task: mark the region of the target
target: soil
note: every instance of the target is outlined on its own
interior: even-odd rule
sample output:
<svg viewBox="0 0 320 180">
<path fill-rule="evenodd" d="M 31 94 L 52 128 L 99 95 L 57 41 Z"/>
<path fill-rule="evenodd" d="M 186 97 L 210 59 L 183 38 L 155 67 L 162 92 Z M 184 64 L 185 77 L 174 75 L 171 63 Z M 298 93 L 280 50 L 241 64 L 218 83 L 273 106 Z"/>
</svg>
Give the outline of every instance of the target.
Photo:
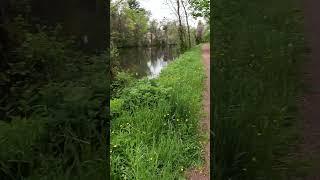
<svg viewBox="0 0 320 180">
<path fill-rule="evenodd" d="M 205 68 L 206 77 L 207 77 L 205 81 L 205 88 L 203 94 L 203 110 L 205 114 L 201 122 L 201 131 L 206 133 L 209 137 L 210 135 L 210 44 L 204 44 L 202 48 L 202 60 L 204 64 Z M 204 144 L 204 152 L 203 156 L 205 160 L 205 162 L 204 166 L 200 169 L 192 169 L 186 172 L 188 180 L 209 180 L 210 178 L 210 139 L 208 139 Z"/>
</svg>

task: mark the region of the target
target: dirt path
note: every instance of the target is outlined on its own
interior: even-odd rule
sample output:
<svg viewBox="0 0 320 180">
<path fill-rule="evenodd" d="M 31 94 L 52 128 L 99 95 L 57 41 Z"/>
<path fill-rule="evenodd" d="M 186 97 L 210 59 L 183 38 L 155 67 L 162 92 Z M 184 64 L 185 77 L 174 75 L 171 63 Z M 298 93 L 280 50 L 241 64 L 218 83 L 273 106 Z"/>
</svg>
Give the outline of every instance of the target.
<svg viewBox="0 0 320 180">
<path fill-rule="evenodd" d="M 303 147 L 302 145 L 303 156 L 313 159 L 315 167 L 314 172 L 308 177 L 304 180 L 320 180 L 320 169 L 319 162 L 315 159 L 319 158 L 320 152 L 320 35 L 320 10 L 319 12 L 320 4 L 320 0 L 304 0 L 305 25 L 308 42 L 311 48 L 311 55 L 308 62 L 304 68 L 305 72 L 306 72 L 305 81 L 309 89 L 304 96 L 303 101 L 302 108 L 303 122 L 304 126 L 303 135 Z"/>
<path fill-rule="evenodd" d="M 205 157 L 205 164 L 203 168 L 201 169 L 194 169 L 187 172 L 187 176 L 189 180 L 209 180 L 210 178 L 210 133 L 209 135 L 210 129 L 210 44 L 204 44 L 202 48 L 202 59 L 205 66 L 206 79 L 205 82 L 205 89 L 203 93 L 203 106 L 205 114 L 205 117 L 202 119 L 201 124 L 201 131 L 206 133 L 208 137 L 208 140 L 206 141 L 204 146 L 205 148 L 203 156 Z"/>
</svg>

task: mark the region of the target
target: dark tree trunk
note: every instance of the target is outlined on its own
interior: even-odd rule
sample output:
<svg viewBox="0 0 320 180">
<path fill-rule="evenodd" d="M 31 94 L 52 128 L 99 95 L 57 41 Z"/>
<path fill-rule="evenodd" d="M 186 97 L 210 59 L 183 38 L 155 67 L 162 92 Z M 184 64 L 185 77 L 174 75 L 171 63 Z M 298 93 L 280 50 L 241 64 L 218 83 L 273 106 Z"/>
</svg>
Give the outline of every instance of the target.
<svg viewBox="0 0 320 180">
<path fill-rule="evenodd" d="M 190 28 L 188 20 L 188 14 L 185 7 L 184 2 L 185 1 L 181 0 L 182 6 L 183 6 L 186 18 L 187 27 L 188 35 L 188 44 L 189 42 L 188 46 L 189 44 L 189 48 L 191 48 L 191 39 L 190 32 Z"/>
<path fill-rule="evenodd" d="M 179 29 L 178 27 L 179 31 L 180 45 L 181 50 L 183 51 L 185 50 L 185 46 L 183 36 L 183 31 L 181 18 L 180 11 L 180 0 L 175 1 L 177 2 L 177 12 L 179 23 Z"/>
</svg>

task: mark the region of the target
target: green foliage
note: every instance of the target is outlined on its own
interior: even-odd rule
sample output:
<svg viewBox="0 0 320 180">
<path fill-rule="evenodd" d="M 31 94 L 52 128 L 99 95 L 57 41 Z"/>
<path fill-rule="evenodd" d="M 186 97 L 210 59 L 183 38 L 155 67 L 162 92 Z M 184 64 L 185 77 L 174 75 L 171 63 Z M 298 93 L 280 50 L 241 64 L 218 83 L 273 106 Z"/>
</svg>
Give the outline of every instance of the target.
<svg viewBox="0 0 320 180">
<path fill-rule="evenodd" d="M 111 27 L 111 40 L 113 44 L 117 47 L 147 46 L 151 46 L 158 45 L 156 46 L 171 44 L 177 44 L 178 40 L 178 27 L 176 21 L 168 21 L 165 17 L 162 21 L 158 22 L 155 20 L 150 20 L 150 12 L 148 12 L 144 9 L 140 7 L 138 1 L 134 0 L 127 0 L 123 1 L 115 1 L 111 2 L 111 13 L 110 11 L 111 21 L 110 23 Z M 186 28 L 183 24 L 183 32 L 186 32 Z"/>
<path fill-rule="evenodd" d="M 204 33 L 203 41 L 206 42 L 210 42 L 210 29 L 208 28 L 207 27 Z"/>
<path fill-rule="evenodd" d="M 212 25 L 214 32 L 213 42 L 214 46 L 212 60 L 213 66 L 212 78 L 216 88 L 212 88 L 213 116 L 214 149 L 213 154 L 214 180 L 237 179 L 245 180 L 258 179 L 266 180 L 273 179 L 295 179 L 294 173 L 304 166 L 296 167 L 292 164 L 299 164 L 298 157 L 293 157 L 289 154 L 295 151 L 297 143 L 297 132 L 299 115 L 297 111 L 297 97 L 300 93 L 301 87 L 300 74 L 300 63 L 304 56 L 305 45 L 302 28 L 302 12 L 296 9 L 301 7 L 297 1 L 250 1 L 227 1 L 220 0 L 215 1 Z"/>
<path fill-rule="evenodd" d="M 110 87 L 111 93 L 110 93 L 112 97 L 117 97 L 121 94 L 123 89 L 127 86 L 128 86 L 133 83 L 135 79 L 132 74 L 120 71 L 118 71 L 116 76 L 112 81 Z"/>
<path fill-rule="evenodd" d="M 148 27 L 149 13 L 139 6 L 139 3 L 136 1 L 126 1 L 122 2 L 111 2 L 111 10 L 110 14 L 111 18 L 111 39 L 115 46 L 119 47 L 128 46 L 139 46 L 145 43 L 145 35 L 148 31 Z"/>
<path fill-rule="evenodd" d="M 44 123 L 43 119 L 39 118 L 32 119 L 22 119 L 18 117 L 11 121 L 11 123 L 0 121 L 0 176 L 5 179 L 16 179 L 13 177 L 26 177 L 31 174 L 33 169 L 38 165 L 37 162 L 40 158 L 38 152 L 39 148 L 38 146 L 41 136 L 44 132 Z"/>
<path fill-rule="evenodd" d="M 167 88 L 159 86 L 157 83 L 149 80 L 144 80 L 146 81 L 140 81 L 134 86 L 130 88 L 128 88 L 123 91 L 124 97 L 123 96 L 124 104 L 123 108 L 128 112 L 132 112 L 138 108 L 142 106 L 147 106 L 151 108 L 155 105 L 161 100 L 167 100 L 170 92 L 171 88 Z"/>
<path fill-rule="evenodd" d="M 74 43 L 72 39 L 66 39 L 61 33 L 61 27 L 49 28 L 31 26 L 23 17 L 18 17 L 15 21 L 6 25 L 6 29 L 12 29 L 16 31 L 8 31 L 11 42 L 4 64 L 8 68 L 4 70 L 1 76 L 5 81 L 1 87 L 1 93 L 6 93 L 1 97 L 0 146 L 0 177 L 8 179 L 89 179 L 106 179 L 105 143 L 106 141 L 105 126 L 107 114 L 106 109 L 106 99 L 108 88 L 106 64 L 106 52 L 99 55 L 91 54 L 90 57 L 74 49 Z M 17 41 L 12 38 L 19 34 Z"/>
<path fill-rule="evenodd" d="M 201 104 L 204 75 L 203 66 L 200 60 L 201 59 L 200 48 L 198 47 L 185 53 L 163 70 L 158 79 L 149 80 L 145 79 L 139 81 L 124 90 L 119 99 L 112 100 L 111 111 L 119 115 L 112 118 L 111 127 L 111 179 L 174 179 L 183 178 L 183 171 L 192 166 L 201 163 L 201 146 L 199 141 L 200 137 L 198 130 L 199 121 L 201 114 Z"/>
<path fill-rule="evenodd" d="M 191 6 L 193 10 L 192 15 L 195 17 L 204 17 L 208 19 L 210 19 L 210 0 L 191 0 L 189 1 Z"/>
<path fill-rule="evenodd" d="M 112 118 L 113 118 L 120 115 L 123 110 L 123 108 L 124 100 L 122 99 L 112 99 L 110 102 L 110 114 Z"/>
</svg>

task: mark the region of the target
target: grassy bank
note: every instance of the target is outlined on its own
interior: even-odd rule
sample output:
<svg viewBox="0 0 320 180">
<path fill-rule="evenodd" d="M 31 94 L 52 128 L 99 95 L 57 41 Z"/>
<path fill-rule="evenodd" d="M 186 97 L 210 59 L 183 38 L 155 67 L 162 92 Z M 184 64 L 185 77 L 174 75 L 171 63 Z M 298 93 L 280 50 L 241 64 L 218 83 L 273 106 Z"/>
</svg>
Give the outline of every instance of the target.
<svg viewBox="0 0 320 180">
<path fill-rule="evenodd" d="M 174 179 L 183 177 L 183 171 L 188 167 L 201 163 L 201 147 L 199 141 L 200 136 L 198 130 L 198 125 L 201 114 L 201 101 L 203 88 L 204 72 L 203 66 L 201 62 L 201 53 L 199 46 L 183 54 L 179 58 L 168 65 L 161 73 L 159 78 L 150 80 L 143 79 L 124 89 L 118 99 L 111 100 L 111 113 L 112 117 L 111 130 L 111 179 L 137 179 L 141 180 L 158 179 Z"/>
<path fill-rule="evenodd" d="M 213 72 L 212 76 L 214 85 L 212 90 L 213 98 L 213 128 L 215 135 L 214 140 L 214 176 L 215 180 L 238 179 L 263 179 L 267 180 L 288 179 L 303 170 L 293 153 L 298 140 L 299 116 L 297 112 L 297 101 L 301 88 L 301 84 L 299 68 L 305 54 L 301 6 L 295 0 L 247 1 L 227 1 L 219 0 L 214 3 L 213 28 Z"/>
</svg>

